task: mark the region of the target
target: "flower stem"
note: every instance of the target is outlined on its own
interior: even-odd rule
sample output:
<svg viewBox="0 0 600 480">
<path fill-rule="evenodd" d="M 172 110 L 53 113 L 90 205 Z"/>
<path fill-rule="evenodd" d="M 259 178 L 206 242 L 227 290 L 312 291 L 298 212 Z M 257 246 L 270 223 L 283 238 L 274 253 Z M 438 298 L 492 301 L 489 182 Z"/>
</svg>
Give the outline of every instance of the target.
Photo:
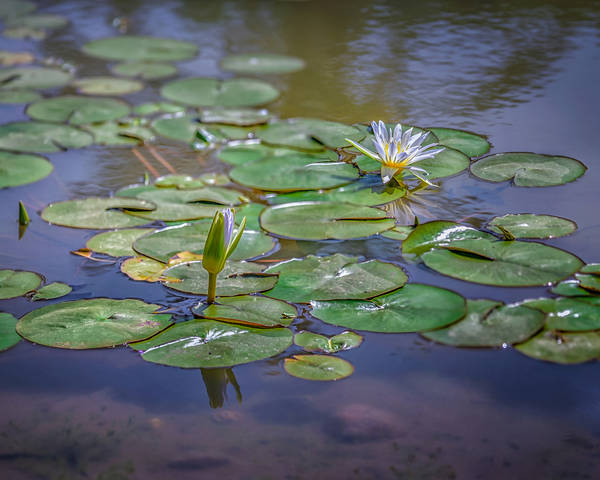
<svg viewBox="0 0 600 480">
<path fill-rule="evenodd" d="M 209 271 L 209 280 L 208 287 L 207 304 L 211 304 L 215 303 L 216 285 L 217 275 L 216 273 L 210 273 Z"/>
</svg>

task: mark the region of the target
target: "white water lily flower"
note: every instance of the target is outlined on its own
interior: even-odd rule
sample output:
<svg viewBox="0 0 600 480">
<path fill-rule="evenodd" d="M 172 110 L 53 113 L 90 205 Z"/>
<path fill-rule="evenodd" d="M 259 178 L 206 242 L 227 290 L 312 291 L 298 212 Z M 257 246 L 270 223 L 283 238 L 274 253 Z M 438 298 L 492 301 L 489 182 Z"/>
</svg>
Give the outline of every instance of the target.
<svg viewBox="0 0 600 480">
<path fill-rule="evenodd" d="M 445 148 L 432 149 L 440 145 L 436 143 L 422 146 L 423 141 L 427 138 L 430 132 L 424 132 L 412 134 L 412 127 L 402 133 L 402 124 L 397 124 L 394 129 L 387 129 L 383 121 L 378 122 L 373 121 L 371 125 L 374 135 L 374 143 L 377 153 L 373 152 L 359 144 L 347 138 L 345 139 L 362 153 L 367 156 L 381 163 L 381 177 L 384 184 L 388 183 L 393 177 L 402 171 L 406 170 L 427 184 L 436 186 L 424 178 L 430 174 L 422 168 L 411 165 L 418 161 L 433 157 Z"/>
</svg>

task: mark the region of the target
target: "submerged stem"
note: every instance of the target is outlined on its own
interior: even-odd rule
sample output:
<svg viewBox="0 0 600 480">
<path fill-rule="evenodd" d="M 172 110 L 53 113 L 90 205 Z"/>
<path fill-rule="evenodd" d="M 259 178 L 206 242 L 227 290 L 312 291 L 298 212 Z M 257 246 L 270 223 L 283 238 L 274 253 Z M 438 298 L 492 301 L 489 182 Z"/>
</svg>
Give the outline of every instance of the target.
<svg viewBox="0 0 600 480">
<path fill-rule="evenodd" d="M 209 271 L 209 280 L 208 287 L 207 304 L 211 304 L 215 303 L 216 285 L 217 275 L 216 273 L 210 273 Z"/>
</svg>

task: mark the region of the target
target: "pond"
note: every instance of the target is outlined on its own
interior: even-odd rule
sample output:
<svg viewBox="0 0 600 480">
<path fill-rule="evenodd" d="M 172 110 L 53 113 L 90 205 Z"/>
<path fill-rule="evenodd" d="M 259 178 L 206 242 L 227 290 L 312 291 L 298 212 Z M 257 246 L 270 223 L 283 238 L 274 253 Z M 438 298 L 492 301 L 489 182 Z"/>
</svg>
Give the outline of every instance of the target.
<svg viewBox="0 0 600 480">
<path fill-rule="evenodd" d="M 183 203 L 207 210 L 195 227 L 205 234 L 217 204 L 261 204 L 241 212 L 259 240 L 243 240 L 238 258 L 228 264 L 250 258 L 267 273 L 232 268 L 237 277 L 255 282 L 246 292 L 273 290 L 272 296 L 295 304 L 297 311 L 278 313 L 280 328 L 219 327 L 222 336 L 282 330 L 282 344 L 261 346 L 267 353 L 219 368 L 178 368 L 151 354 L 153 343 L 78 350 L 49 347 L 23 340 L 0 354 L 0 473 L 9 479 L 357 478 L 449 479 L 458 478 L 596 478 L 600 470 L 600 387 L 595 385 L 597 326 L 583 326 L 592 354 L 569 365 L 563 357 L 535 359 L 514 347 L 561 316 L 543 316 L 556 307 L 530 303 L 528 311 L 543 318 L 523 339 L 488 348 L 445 346 L 435 329 L 465 316 L 461 297 L 513 304 L 528 299 L 558 297 L 549 288 L 599 259 L 597 115 L 600 105 L 600 2 L 523 1 L 516 4 L 426 1 L 404 5 L 390 1 L 171 1 L 67 0 L 30 2 L 7 1 L 0 6 L 0 50 L 26 53 L 19 58 L 1 56 L 0 92 L 11 91 L 11 83 L 33 81 L 44 99 L 67 95 L 118 99 L 87 110 L 61 106 L 41 105 L 34 88 L 21 103 L 0 103 L 1 124 L 40 119 L 93 132 L 50 141 L 45 130 L 33 134 L 17 149 L 0 126 L 0 148 L 11 152 L 30 149 L 50 161 L 28 169 L 41 177 L 30 183 L 6 186 L 0 190 L 0 269 L 37 272 L 46 284 L 62 281 L 73 289 L 61 298 L 33 301 L 30 294 L 0 300 L 0 310 L 18 319 L 42 307 L 86 299 L 135 299 L 160 306 L 161 320 L 145 320 L 143 340 L 173 321 L 178 325 L 202 312 L 204 296 L 182 287 L 203 274 L 201 267 L 186 276 L 187 262 L 169 272 L 153 271 L 162 281 L 136 281 L 121 271 L 126 259 L 83 250 L 101 229 L 60 226 L 74 210 L 73 203 L 57 218 L 46 209 L 52 203 L 91 197 L 114 198 L 127 187 L 170 174 L 190 175 L 212 193 L 196 198 L 193 189 L 160 188 L 177 198 L 159 199 L 174 216 L 144 217 L 148 202 L 157 201 L 156 188 L 142 185 L 118 201 L 134 210 L 127 218 L 154 229 L 177 224 Z M 313 201 L 319 185 L 307 195 L 288 193 L 301 179 L 335 187 L 359 180 L 380 193 L 379 171 L 366 175 L 352 164 L 355 153 L 322 137 L 331 124 L 290 122 L 289 118 L 310 118 L 361 126 L 342 131 L 368 147 L 370 121 L 473 132 L 490 142 L 490 151 L 466 155 L 466 165 L 453 174 L 432 180 L 436 185 L 388 202 L 384 209 L 353 205 L 339 214 L 345 193 L 309 212 L 290 212 L 287 202 Z M 569 253 L 557 260 L 553 248 L 524 253 L 533 270 L 549 255 L 562 266 L 550 268 L 554 276 L 525 279 L 513 264 L 469 282 L 462 263 L 447 262 L 450 254 L 465 262 L 498 261 L 485 238 L 467 246 L 440 246 L 419 256 L 389 231 L 395 222 L 422 230 L 434 220 L 454 222 L 488 237 L 493 217 L 524 213 L 557 216 L 576 223 L 576 231 L 552 238 L 515 240 L 498 229 L 494 241 L 512 250 L 537 242 Z M 524 187 L 510 181 L 491 182 L 474 175 L 478 156 L 521 151 L 574 159 L 588 168 L 559 185 Z M 291 375 L 293 356 L 308 354 L 291 335 L 304 331 L 332 337 L 349 329 L 359 335 L 344 339 L 355 347 L 327 357 L 345 359 L 355 369 L 338 381 L 311 381 Z M 229 140 L 249 133 L 239 128 L 213 126 L 207 108 L 194 109 L 194 97 L 245 96 L 237 88 L 263 94 L 253 115 L 289 130 L 273 139 L 272 127 L 254 127 L 250 147 Z M 410 320 L 442 322 L 401 331 L 430 333 L 390 333 L 367 318 L 370 311 L 392 310 L 389 299 L 365 301 L 408 282 L 393 295 L 408 295 L 398 314 L 414 309 Z M 322 155 L 293 157 L 298 166 L 287 170 L 271 158 L 254 168 L 257 138 L 286 147 L 297 132 Z M 353 224 L 392 222 L 379 232 L 315 237 L 312 220 L 327 217 L 339 221 L 357 218 Z M 287 71 L 235 72 L 235 54 L 285 54 Z M 149 70 L 159 78 L 135 78 L 138 66 L 116 64 L 146 49 L 165 63 Z M 121 120 L 133 106 L 168 101 L 167 112 L 149 113 L 145 120 Z M 150 242 L 144 247 L 149 256 L 164 262 L 184 248 Z M 331 297 L 319 290 L 319 281 L 330 275 L 353 278 Z M 593 284 L 584 290 L 592 316 L 597 319 L 597 273 L 578 277 Z M 93 42 L 124 35 L 166 38 L 180 42 L 146 39 L 133 46 Z M 32 80 L 18 70 L 34 59 L 38 67 L 52 68 Z M 572 341 L 568 329 L 554 325 L 549 331 L 555 344 Z M 31 220 L 25 229 L 18 224 L 18 201 L 24 204 Z M 92 205 L 91 214 L 104 210 L 121 215 L 121 204 Z M 297 277 L 280 261 L 306 259 Z M 429 297 L 415 297 L 420 284 L 441 288 Z M 118 311 L 123 317 L 141 315 L 138 303 Z M 547 184 L 558 167 L 532 175 Z M 112 118 L 77 119 L 99 109 Z M 118 75 L 121 80 L 88 82 L 81 79 Z M 308 180 L 299 173 L 308 165 L 318 172 Z M 106 145 L 117 130 L 124 145 Z M 100 334 L 84 339 L 91 346 L 101 346 Z M 273 204 L 263 214 L 261 235 L 256 211 Z M 236 58 L 245 70 L 258 63 Z M 331 271 L 323 266 L 326 261 L 342 263 Z M 176 83 L 195 76 L 213 80 Z M 34 7 L 46 17 L 26 17 Z M 395 219 L 366 220 L 368 214 Z M 253 80 L 232 87 L 241 76 Z M 370 293 L 352 297 L 360 286 Z M 234 358 L 242 344 L 233 344 Z"/>
</svg>

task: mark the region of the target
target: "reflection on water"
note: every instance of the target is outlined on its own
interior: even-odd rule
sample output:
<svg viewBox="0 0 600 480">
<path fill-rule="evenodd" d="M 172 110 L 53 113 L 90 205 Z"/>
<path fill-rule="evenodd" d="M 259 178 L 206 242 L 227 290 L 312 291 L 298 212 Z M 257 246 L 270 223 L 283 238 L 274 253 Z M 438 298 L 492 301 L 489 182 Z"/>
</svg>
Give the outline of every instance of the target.
<svg viewBox="0 0 600 480">
<path fill-rule="evenodd" d="M 209 406 L 214 409 L 223 407 L 227 396 L 227 387 L 230 383 L 235 391 L 235 392 L 238 403 L 242 404 L 242 393 L 232 368 L 217 368 L 211 369 L 201 368 L 202 379 L 203 379 L 209 399 Z"/>
</svg>

